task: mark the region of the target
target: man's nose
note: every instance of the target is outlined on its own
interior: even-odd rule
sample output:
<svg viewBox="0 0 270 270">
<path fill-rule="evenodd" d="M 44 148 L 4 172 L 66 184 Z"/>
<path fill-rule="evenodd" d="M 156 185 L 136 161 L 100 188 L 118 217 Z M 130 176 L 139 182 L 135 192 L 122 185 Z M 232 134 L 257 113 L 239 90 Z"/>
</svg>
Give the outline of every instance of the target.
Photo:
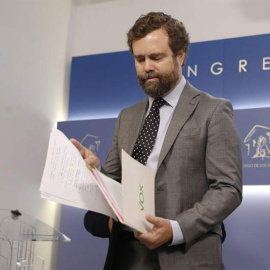
<svg viewBox="0 0 270 270">
<path fill-rule="evenodd" d="M 144 70 L 145 72 L 149 72 L 154 70 L 153 61 L 149 60 L 151 59 L 146 59 L 144 65 Z"/>
</svg>

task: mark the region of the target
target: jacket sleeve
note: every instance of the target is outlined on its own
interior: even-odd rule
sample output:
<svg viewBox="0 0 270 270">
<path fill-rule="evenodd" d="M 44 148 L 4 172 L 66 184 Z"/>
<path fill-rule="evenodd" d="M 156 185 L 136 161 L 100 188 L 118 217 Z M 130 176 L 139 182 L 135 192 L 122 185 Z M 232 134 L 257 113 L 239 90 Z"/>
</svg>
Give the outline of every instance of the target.
<svg viewBox="0 0 270 270">
<path fill-rule="evenodd" d="M 215 227 L 219 225 L 234 209 L 238 207 L 242 200 L 242 171 L 241 148 L 241 144 L 233 118 L 233 110 L 230 102 L 226 100 L 222 100 L 217 105 L 210 120 L 208 127 L 208 133 L 205 154 L 205 159 L 206 177 L 208 184 L 208 190 L 203 197 L 201 201 L 197 202 L 193 207 L 181 213 L 177 218 L 187 244 L 191 243 L 198 238 L 209 231 L 215 231 Z"/>
</svg>

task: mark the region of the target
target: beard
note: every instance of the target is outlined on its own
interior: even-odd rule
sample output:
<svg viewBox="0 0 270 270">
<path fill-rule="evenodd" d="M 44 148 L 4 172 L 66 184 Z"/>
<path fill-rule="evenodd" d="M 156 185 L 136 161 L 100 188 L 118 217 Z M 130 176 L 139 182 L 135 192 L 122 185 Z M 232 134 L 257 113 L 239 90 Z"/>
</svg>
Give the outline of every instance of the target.
<svg viewBox="0 0 270 270">
<path fill-rule="evenodd" d="M 174 68 L 168 72 L 162 74 L 158 74 L 152 71 L 149 72 L 142 75 L 137 75 L 137 79 L 143 90 L 147 95 L 155 99 L 156 98 L 164 97 L 166 93 L 170 92 L 176 85 L 180 78 L 179 65 L 178 63 L 175 59 L 174 64 Z M 147 80 L 152 78 L 158 78 L 158 80 L 154 81 L 147 82 Z"/>
</svg>

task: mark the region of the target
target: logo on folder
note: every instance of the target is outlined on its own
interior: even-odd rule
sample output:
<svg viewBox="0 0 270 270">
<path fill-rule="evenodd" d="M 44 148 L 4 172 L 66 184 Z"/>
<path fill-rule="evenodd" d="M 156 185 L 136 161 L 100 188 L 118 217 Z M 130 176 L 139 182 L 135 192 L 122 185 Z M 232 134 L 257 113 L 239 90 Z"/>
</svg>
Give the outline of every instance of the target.
<svg viewBox="0 0 270 270">
<path fill-rule="evenodd" d="M 270 157 L 270 128 L 265 126 L 257 125 L 255 125 L 250 131 L 244 140 L 244 143 L 246 147 L 247 152 L 247 156 L 253 159 L 259 159 L 263 161 L 265 159 L 269 159 Z"/>
</svg>

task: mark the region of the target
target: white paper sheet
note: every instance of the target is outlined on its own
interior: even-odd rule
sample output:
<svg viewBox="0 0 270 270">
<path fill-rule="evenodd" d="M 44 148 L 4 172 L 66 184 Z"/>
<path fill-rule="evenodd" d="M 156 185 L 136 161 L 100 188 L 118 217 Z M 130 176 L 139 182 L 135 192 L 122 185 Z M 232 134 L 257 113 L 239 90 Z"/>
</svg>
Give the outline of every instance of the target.
<svg viewBox="0 0 270 270">
<path fill-rule="evenodd" d="M 56 129 L 51 132 L 46 162 L 40 189 L 42 197 L 60 203 L 101 213 L 112 217 L 115 219 L 117 218 L 101 192 L 94 179 L 91 173 L 86 166 L 84 161 L 79 152 L 76 148 L 62 132 Z"/>
</svg>

